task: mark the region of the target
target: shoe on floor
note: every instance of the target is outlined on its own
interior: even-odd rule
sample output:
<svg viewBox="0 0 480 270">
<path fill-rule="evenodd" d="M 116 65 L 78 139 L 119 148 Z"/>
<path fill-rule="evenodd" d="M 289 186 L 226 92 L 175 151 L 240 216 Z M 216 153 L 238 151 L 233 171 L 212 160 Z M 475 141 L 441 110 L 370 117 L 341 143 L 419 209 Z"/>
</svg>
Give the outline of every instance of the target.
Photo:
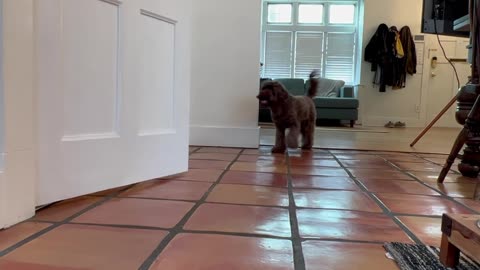
<svg viewBox="0 0 480 270">
<path fill-rule="evenodd" d="M 406 126 L 406 124 L 402 122 L 399 121 L 395 123 L 394 126 L 396 128 L 405 128 Z"/>
<path fill-rule="evenodd" d="M 384 127 L 389 128 L 394 128 L 395 126 L 396 125 L 392 122 L 390 121 L 384 125 Z"/>
</svg>

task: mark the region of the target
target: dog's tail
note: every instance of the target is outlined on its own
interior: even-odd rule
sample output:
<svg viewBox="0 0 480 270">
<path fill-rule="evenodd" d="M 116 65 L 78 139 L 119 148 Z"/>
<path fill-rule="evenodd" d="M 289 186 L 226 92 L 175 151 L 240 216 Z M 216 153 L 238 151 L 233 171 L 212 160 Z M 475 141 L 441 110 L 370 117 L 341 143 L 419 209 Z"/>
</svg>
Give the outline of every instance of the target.
<svg viewBox="0 0 480 270">
<path fill-rule="evenodd" d="M 319 81 L 318 83 L 318 77 L 319 73 L 318 70 L 313 70 L 310 75 L 309 77 L 310 81 L 309 89 L 307 91 L 307 96 L 311 98 L 313 98 L 315 97 L 317 93 Z"/>
</svg>

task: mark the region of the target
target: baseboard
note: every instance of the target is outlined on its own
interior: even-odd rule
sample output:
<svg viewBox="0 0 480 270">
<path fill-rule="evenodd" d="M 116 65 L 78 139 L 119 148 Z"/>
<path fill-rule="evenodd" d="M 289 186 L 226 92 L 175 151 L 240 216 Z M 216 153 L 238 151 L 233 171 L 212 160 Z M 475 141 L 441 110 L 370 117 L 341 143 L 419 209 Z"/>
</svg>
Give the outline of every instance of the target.
<svg viewBox="0 0 480 270">
<path fill-rule="evenodd" d="M 234 147 L 254 148 L 258 148 L 259 145 L 260 127 L 244 127 L 212 126 L 206 126 L 190 125 L 190 145 L 205 146 Z"/>
<path fill-rule="evenodd" d="M 370 117 L 366 116 L 368 117 L 363 117 L 362 125 L 366 127 L 383 127 L 384 125 L 390 121 L 394 122 L 394 123 L 398 121 L 406 123 L 406 127 L 410 127 L 421 128 L 425 127 L 425 121 L 417 118 L 412 118 L 380 117 Z"/>
</svg>

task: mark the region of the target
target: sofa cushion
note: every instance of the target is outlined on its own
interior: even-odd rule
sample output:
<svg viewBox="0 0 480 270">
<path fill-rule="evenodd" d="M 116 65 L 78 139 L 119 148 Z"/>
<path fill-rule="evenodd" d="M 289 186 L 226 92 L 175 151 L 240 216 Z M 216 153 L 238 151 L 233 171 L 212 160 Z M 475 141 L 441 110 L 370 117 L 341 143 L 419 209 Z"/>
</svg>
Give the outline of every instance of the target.
<svg viewBox="0 0 480 270">
<path fill-rule="evenodd" d="M 327 108 L 358 108 L 359 104 L 359 103 L 358 99 L 352 98 L 334 98 L 324 97 L 326 98 L 321 97 L 317 97 L 313 99 L 316 107 Z"/>
<path fill-rule="evenodd" d="M 285 78 L 283 79 L 277 79 L 275 80 L 281 83 L 282 83 L 291 95 L 296 95 L 294 96 L 300 95 L 304 95 L 305 93 L 305 82 L 303 79 L 293 78 Z"/>
<path fill-rule="evenodd" d="M 345 86 L 345 82 L 341 80 L 335 80 L 323 78 L 319 78 L 318 81 L 317 97 L 339 97 L 340 95 L 340 90 Z M 305 89 L 308 89 L 310 85 L 310 80 L 307 80 L 306 84 L 305 85 Z"/>
</svg>

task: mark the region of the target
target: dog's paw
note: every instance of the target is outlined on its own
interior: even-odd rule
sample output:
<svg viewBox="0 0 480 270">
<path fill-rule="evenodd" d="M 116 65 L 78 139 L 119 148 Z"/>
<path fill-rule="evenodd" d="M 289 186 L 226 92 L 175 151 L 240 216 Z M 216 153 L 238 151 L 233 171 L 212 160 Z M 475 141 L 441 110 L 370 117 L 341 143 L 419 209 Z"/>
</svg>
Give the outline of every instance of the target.
<svg viewBox="0 0 480 270">
<path fill-rule="evenodd" d="M 311 150 L 313 147 L 314 146 L 308 145 L 303 145 L 301 148 L 304 150 Z"/>
<path fill-rule="evenodd" d="M 286 150 L 286 148 L 284 147 L 273 147 L 271 151 L 273 153 L 284 153 Z"/>
</svg>

